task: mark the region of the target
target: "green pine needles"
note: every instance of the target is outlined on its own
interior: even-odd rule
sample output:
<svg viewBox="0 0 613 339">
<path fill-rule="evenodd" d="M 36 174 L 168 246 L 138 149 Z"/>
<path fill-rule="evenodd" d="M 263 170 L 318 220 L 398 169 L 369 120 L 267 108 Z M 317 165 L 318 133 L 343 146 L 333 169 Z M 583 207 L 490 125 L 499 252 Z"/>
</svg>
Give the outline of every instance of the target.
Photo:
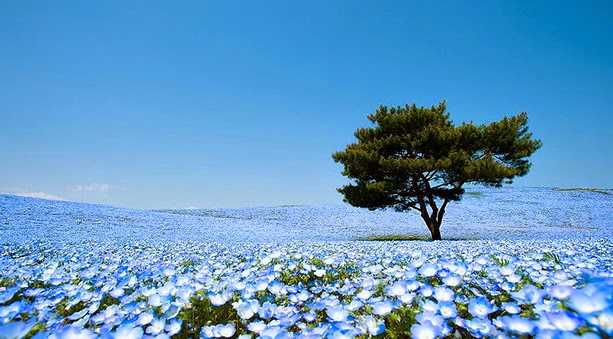
<svg viewBox="0 0 613 339">
<path fill-rule="evenodd" d="M 512 183 L 513 177 L 526 175 L 532 164 L 526 159 L 543 145 L 540 140 L 533 138 L 527 127 L 528 117 L 525 112 L 484 125 L 475 125 L 471 122 L 457 126 L 449 119 L 444 100 L 435 107 L 418 107 L 414 104 L 394 107 L 380 106 L 374 113 L 367 116 L 375 127 L 359 128 L 354 134 L 358 142 L 347 145 L 346 149 L 331 155 L 335 161 L 344 165 L 343 175 L 353 179 L 353 183 L 337 189 L 344 197 L 344 201 L 354 206 L 375 209 L 392 208 L 398 211 L 406 211 L 412 209 L 419 211 L 434 240 L 441 240 L 440 228 L 448 201 L 459 201 L 464 192 L 463 185 L 471 182 L 499 188 L 504 183 Z"/>
</svg>

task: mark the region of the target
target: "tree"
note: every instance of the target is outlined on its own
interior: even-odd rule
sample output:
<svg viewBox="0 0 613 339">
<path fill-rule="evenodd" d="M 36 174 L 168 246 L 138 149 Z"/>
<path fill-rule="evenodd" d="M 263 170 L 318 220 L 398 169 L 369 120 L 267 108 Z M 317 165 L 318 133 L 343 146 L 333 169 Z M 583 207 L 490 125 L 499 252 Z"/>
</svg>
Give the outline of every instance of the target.
<svg viewBox="0 0 613 339">
<path fill-rule="evenodd" d="M 440 228 L 448 202 L 461 200 L 465 184 L 476 183 L 488 186 L 501 187 L 503 183 L 512 183 L 513 177 L 526 175 L 532 164 L 526 159 L 543 145 L 540 140 L 532 138 L 527 126 L 528 117 L 525 112 L 484 125 L 476 125 L 471 122 L 456 126 L 449 118 L 445 101 L 428 108 L 411 105 L 393 107 L 381 106 L 374 113 L 367 116 L 375 127 L 359 128 L 354 134 L 358 142 L 347 145 L 346 149 L 332 155 L 333 160 L 344 165 L 343 175 L 353 179 L 352 183 L 337 189 L 344 197 L 344 201 L 354 206 L 367 208 L 371 210 L 392 208 L 398 211 L 418 210 L 431 233 L 433 240 L 441 240 Z"/>
</svg>

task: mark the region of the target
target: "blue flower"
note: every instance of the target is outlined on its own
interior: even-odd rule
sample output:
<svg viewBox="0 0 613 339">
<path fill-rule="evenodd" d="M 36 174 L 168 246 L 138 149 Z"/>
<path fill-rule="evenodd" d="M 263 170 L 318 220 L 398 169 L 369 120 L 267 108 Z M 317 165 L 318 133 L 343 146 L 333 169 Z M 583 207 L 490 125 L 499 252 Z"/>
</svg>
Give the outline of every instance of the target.
<svg viewBox="0 0 613 339">
<path fill-rule="evenodd" d="M 470 314 L 476 317 L 483 318 L 487 317 L 490 314 L 497 310 L 496 306 L 492 306 L 490 302 L 487 298 L 483 297 L 475 298 L 469 301 L 469 306 L 468 310 Z"/>
<path fill-rule="evenodd" d="M 443 283 L 448 286 L 453 287 L 457 286 L 461 283 L 462 279 L 462 277 L 458 274 L 454 273 L 450 273 L 443 277 L 442 279 Z"/>
<path fill-rule="evenodd" d="M 434 297 L 437 301 L 442 302 L 452 301 L 455 297 L 455 293 L 450 289 L 445 287 L 439 286 L 434 289 Z"/>
<path fill-rule="evenodd" d="M 512 314 L 518 314 L 521 312 L 521 308 L 515 303 L 513 302 L 503 302 L 502 305 L 503 308 L 507 313 Z"/>
<path fill-rule="evenodd" d="M 575 330 L 582 325 L 583 321 L 574 314 L 567 311 L 561 311 L 556 313 L 545 313 L 545 317 L 548 321 L 550 323 L 556 328 L 560 330 L 570 332 Z"/>
<path fill-rule="evenodd" d="M 367 328 L 368 333 L 371 335 L 376 336 L 381 334 L 385 331 L 386 327 L 383 321 L 381 320 L 377 320 L 373 317 L 369 315 L 364 318 L 364 322 Z"/>
<path fill-rule="evenodd" d="M 441 328 L 433 325 L 430 321 L 425 321 L 424 323 L 412 325 L 410 329 L 412 338 L 417 339 L 434 339 L 441 336 Z"/>
<path fill-rule="evenodd" d="M 607 295 L 603 293 L 597 293 L 594 295 L 588 295 L 582 291 L 576 289 L 570 296 L 570 307 L 571 307 L 580 313 L 584 313 L 588 314 L 603 310 L 608 307 Z"/>
<path fill-rule="evenodd" d="M 427 263 L 426 263 L 422 265 L 418 271 L 419 274 L 425 277 L 430 277 L 435 276 L 438 270 L 437 266 L 433 264 Z"/>
<path fill-rule="evenodd" d="M 517 315 L 507 316 L 498 318 L 502 324 L 507 331 L 520 334 L 530 335 L 534 335 L 535 333 L 536 326 L 533 321 L 529 319 L 523 318 Z"/>
<path fill-rule="evenodd" d="M 442 317 L 449 319 L 449 318 L 453 318 L 457 316 L 457 310 L 456 306 L 454 302 L 440 302 L 438 303 L 439 313 L 440 313 Z"/>
<path fill-rule="evenodd" d="M 167 325 L 165 326 L 165 330 L 169 336 L 173 336 L 181 331 L 183 321 L 180 319 L 171 319 Z"/>
<path fill-rule="evenodd" d="M 485 318 L 476 318 L 469 320 L 464 321 L 464 327 L 469 330 L 469 331 L 473 337 L 477 337 L 490 336 L 494 330 L 494 328 L 491 323 L 489 319 Z"/>
<path fill-rule="evenodd" d="M 380 302 L 376 302 L 376 303 L 372 305 L 373 309 L 373 314 L 383 316 L 389 314 L 393 309 L 393 304 L 389 301 L 382 301 Z"/>
<path fill-rule="evenodd" d="M 406 293 L 407 291 L 407 284 L 403 281 L 397 281 L 387 288 L 386 292 L 387 296 L 393 297 L 397 297 L 402 295 Z"/>
<path fill-rule="evenodd" d="M 510 293 L 517 300 L 519 304 L 535 304 L 539 303 L 542 299 L 542 292 L 535 286 L 530 284 L 526 284 L 522 289 L 517 292 Z"/>
<path fill-rule="evenodd" d="M 140 339 L 143 335 L 143 329 L 140 327 L 134 327 L 129 324 L 128 324 L 120 326 L 113 334 L 113 337 L 119 339 Z"/>
<path fill-rule="evenodd" d="M 327 312 L 328 317 L 331 321 L 340 322 L 345 321 L 350 313 L 348 311 L 339 306 L 328 307 Z"/>
<path fill-rule="evenodd" d="M 26 323 L 22 322 L 11 322 L 7 324 L 0 325 L 0 338 L 7 338 L 11 339 L 16 338 L 14 339 L 25 337 L 35 324 L 35 321 L 31 321 Z"/>
</svg>

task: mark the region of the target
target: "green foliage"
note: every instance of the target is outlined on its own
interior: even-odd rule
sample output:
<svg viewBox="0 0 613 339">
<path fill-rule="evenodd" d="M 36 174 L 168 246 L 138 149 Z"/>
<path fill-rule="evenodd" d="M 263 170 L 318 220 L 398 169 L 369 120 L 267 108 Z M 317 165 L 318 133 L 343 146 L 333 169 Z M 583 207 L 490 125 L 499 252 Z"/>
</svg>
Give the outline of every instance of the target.
<svg viewBox="0 0 613 339">
<path fill-rule="evenodd" d="M 493 260 L 495 264 L 502 267 L 510 265 L 508 260 L 504 258 L 500 258 L 492 254 L 491 256 L 490 256 L 492 260 Z"/>
<path fill-rule="evenodd" d="M 398 211 L 418 210 L 431 232 L 434 239 L 440 239 L 439 228 L 448 202 L 459 200 L 464 192 L 463 185 L 473 183 L 499 187 L 504 183 L 511 183 L 516 176 L 527 175 L 531 165 L 527 158 L 541 146 L 541 141 L 533 138 L 527 127 L 528 116 L 525 112 L 484 125 L 465 123 L 457 126 L 452 123 L 444 101 L 437 106 L 418 108 L 415 104 L 395 107 L 380 106 L 374 113 L 367 116 L 375 127 L 358 128 L 354 134 L 358 141 L 347 145 L 346 149 L 332 155 L 333 159 L 344 166 L 342 174 L 355 181 L 337 190 L 344 196 L 344 201 L 354 206 L 375 209 L 392 208 Z"/>
<path fill-rule="evenodd" d="M 561 261 L 560 257 L 556 254 L 552 252 L 544 252 L 543 255 L 543 260 L 548 261 L 552 261 L 559 264 L 561 263 Z"/>
<path fill-rule="evenodd" d="M 110 294 L 106 293 L 100 302 L 100 309 L 104 309 L 103 310 L 112 305 L 118 305 L 121 303 L 119 299 L 116 298 L 111 296 Z"/>
<path fill-rule="evenodd" d="M 358 241 L 429 241 L 430 239 L 429 237 L 421 235 L 414 235 L 410 234 L 406 235 L 399 234 L 391 235 L 373 235 L 362 237 L 356 237 L 355 240 Z M 445 241 L 472 241 L 479 240 L 478 238 L 458 237 L 454 237 L 452 238 L 446 238 Z"/>
<path fill-rule="evenodd" d="M 236 329 L 235 336 L 247 333 L 247 329 L 230 302 L 220 306 L 214 306 L 210 301 L 205 292 L 201 291 L 194 294 L 190 300 L 189 306 L 182 310 L 179 316 L 183 321 L 182 331 L 175 335 L 174 338 L 193 338 L 199 336 L 199 332 L 203 326 L 207 326 L 220 324 L 233 323 Z"/>
<path fill-rule="evenodd" d="M 612 189 L 602 188 L 581 188 L 577 187 L 579 188 L 556 188 L 555 191 L 559 191 L 563 192 L 568 191 L 582 191 L 598 193 L 608 195 L 613 195 L 612 191 L 613 191 Z"/>
<path fill-rule="evenodd" d="M 423 236 L 415 235 L 405 235 L 397 234 L 395 235 L 373 235 L 359 238 L 356 240 L 365 241 L 422 241 L 429 240 L 429 238 Z"/>
<path fill-rule="evenodd" d="M 411 338 L 410 327 L 416 323 L 415 317 L 420 308 L 415 304 L 411 307 L 402 307 L 392 311 L 391 313 L 385 316 L 384 320 L 386 327 L 386 332 L 380 337 L 391 338 Z"/>
<path fill-rule="evenodd" d="M 474 191 L 470 192 L 464 192 L 467 194 L 477 198 L 481 198 L 483 195 L 483 193 L 481 192 Z"/>
</svg>

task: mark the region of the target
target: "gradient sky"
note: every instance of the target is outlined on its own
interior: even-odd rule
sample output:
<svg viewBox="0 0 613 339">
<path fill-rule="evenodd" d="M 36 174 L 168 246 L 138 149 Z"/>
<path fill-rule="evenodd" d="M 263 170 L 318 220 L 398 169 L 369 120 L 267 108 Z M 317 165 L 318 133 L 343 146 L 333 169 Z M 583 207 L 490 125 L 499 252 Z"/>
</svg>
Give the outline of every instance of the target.
<svg viewBox="0 0 613 339">
<path fill-rule="evenodd" d="M 334 190 L 346 182 L 330 155 L 354 140 L 352 131 L 368 124 L 365 116 L 381 104 L 393 106 L 412 102 L 427 106 L 446 100 L 452 120 L 485 123 L 527 110 L 530 129 L 545 144 L 532 158 L 532 172 L 515 182 L 515 186 L 612 187 L 613 123 L 613 3 L 609 1 L 483 1 L 479 2 L 443 1 L 52 1 L 0 1 L 0 192 L 52 197 L 141 208 L 228 207 L 266 205 L 339 203 L 342 197 Z"/>
</svg>

